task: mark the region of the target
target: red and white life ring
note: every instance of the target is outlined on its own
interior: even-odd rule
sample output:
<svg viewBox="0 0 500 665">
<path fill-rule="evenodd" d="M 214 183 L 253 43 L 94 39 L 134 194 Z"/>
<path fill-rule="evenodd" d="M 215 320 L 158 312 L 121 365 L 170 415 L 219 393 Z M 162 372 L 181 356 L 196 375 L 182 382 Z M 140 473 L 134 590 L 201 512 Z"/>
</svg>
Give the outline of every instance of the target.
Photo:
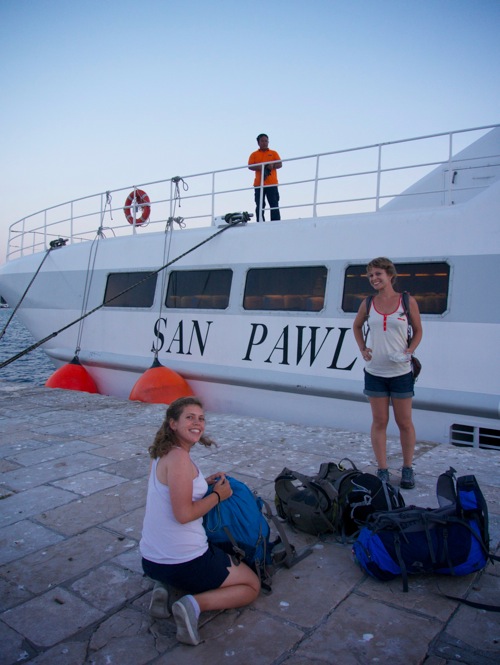
<svg viewBox="0 0 500 665">
<path fill-rule="evenodd" d="M 137 207 L 136 212 L 135 224 L 140 225 L 146 222 L 150 215 L 151 209 L 150 200 L 147 194 L 143 190 L 137 189 L 130 193 L 126 200 L 124 208 L 124 212 L 127 220 L 130 224 L 134 224 L 134 207 L 136 206 L 141 209 L 141 215 L 137 217 Z"/>
</svg>

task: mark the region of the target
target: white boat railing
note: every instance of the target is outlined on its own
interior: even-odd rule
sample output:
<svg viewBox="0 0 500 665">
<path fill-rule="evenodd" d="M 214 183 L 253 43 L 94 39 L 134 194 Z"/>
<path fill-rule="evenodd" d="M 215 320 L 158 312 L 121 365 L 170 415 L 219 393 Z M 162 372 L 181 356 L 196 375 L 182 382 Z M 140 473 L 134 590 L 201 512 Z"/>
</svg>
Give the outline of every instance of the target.
<svg viewBox="0 0 500 665">
<path fill-rule="evenodd" d="M 280 210 L 282 219 L 291 219 L 379 211 L 384 205 L 388 209 L 449 205 L 469 198 L 490 185 L 500 174 L 500 141 L 493 141 L 491 155 L 467 153 L 466 148 L 500 124 L 359 147 L 282 160 L 284 166 L 279 172 Z M 167 224 L 191 227 L 217 225 L 225 214 L 237 211 L 254 212 L 253 174 L 246 164 L 238 167 L 160 180 L 107 191 L 63 203 L 24 217 L 10 226 L 7 255 L 7 260 L 46 250 L 51 242 L 63 237 L 71 243 L 87 241 L 96 238 L 141 233 L 150 230 L 163 230 Z M 133 219 L 130 225 L 125 218 L 124 208 L 128 195 L 137 190 L 145 190 L 149 199 L 148 220 L 139 224 L 144 208 L 132 204 L 127 211 Z M 456 178 L 459 172 L 467 177 Z"/>
</svg>

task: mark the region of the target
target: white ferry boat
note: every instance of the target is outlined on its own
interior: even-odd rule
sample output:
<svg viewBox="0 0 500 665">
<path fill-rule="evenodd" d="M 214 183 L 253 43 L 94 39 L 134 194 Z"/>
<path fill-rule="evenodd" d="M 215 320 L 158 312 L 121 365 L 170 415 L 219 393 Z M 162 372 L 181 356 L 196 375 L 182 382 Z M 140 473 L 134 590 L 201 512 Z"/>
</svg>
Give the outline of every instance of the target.
<svg viewBox="0 0 500 665">
<path fill-rule="evenodd" d="M 61 204 L 21 219 L 10 227 L 7 261 L 0 269 L 0 293 L 58 367 L 77 357 L 101 393 L 128 397 L 140 376 L 157 361 L 181 375 L 210 411 L 246 414 L 297 423 L 369 431 L 372 416 L 363 391 L 363 362 L 351 331 L 354 315 L 370 288 L 364 273 L 367 262 L 377 256 L 389 256 L 399 269 L 398 288 L 416 296 L 422 315 L 424 337 L 417 354 L 423 365 L 414 400 L 414 419 L 419 440 L 498 448 L 500 444 L 500 386 L 498 353 L 500 317 L 496 287 L 500 281 L 500 124 L 284 160 L 280 175 L 281 221 L 256 223 L 254 217 L 230 211 L 253 210 L 252 175 L 246 166 L 167 179 L 102 193 Z"/>
</svg>

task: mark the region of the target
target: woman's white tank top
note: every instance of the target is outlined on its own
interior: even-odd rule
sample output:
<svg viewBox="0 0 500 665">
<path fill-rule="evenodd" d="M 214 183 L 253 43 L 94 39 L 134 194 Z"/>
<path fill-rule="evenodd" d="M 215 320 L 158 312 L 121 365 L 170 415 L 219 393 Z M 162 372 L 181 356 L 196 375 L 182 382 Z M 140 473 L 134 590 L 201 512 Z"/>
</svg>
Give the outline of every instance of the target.
<svg viewBox="0 0 500 665">
<path fill-rule="evenodd" d="M 207 539 L 202 518 L 183 524 L 179 523 L 174 516 L 171 503 L 169 487 L 159 481 L 156 474 L 159 457 L 153 461 L 148 483 L 147 501 L 140 547 L 140 552 L 145 559 L 160 564 L 176 564 L 190 561 L 202 555 L 208 548 Z M 205 479 L 198 469 L 198 474 L 193 481 L 193 501 L 201 499 L 206 493 L 208 486 Z"/>
<path fill-rule="evenodd" d="M 411 371 L 411 366 L 409 362 L 395 362 L 389 357 L 403 353 L 408 346 L 407 342 L 408 322 L 403 306 L 401 296 L 396 310 L 389 314 L 379 313 L 376 308 L 375 300 L 372 300 L 368 318 L 369 332 L 367 346 L 372 349 L 372 358 L 365 366 L 367 372 L 374 375 L 387 378 L 404 375 Z"/>
</svg>

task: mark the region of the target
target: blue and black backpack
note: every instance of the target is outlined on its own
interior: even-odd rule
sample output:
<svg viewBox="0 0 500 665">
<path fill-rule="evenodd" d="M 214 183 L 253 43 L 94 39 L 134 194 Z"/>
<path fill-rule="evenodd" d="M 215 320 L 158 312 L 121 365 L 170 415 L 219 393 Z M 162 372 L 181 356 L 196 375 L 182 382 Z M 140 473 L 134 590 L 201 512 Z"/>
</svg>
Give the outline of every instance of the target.
<svg viewBox="0 0 500 665">
<path fill-rule="evenodd" d="M 488 510 L 486 502 L 474 475 L 461 476 L 455 481 L 455 469 L 451 468 L 439 476 L 437 486 L 439 508 L 434 509 L 411 506 L 387 512 L 378 512 L 370 516 L 353 546 L 353 558 L 369 575 L 380 580 L 389 580 L 401 575 L 403 579 L 403 591 L 408 591 L 408 574 L 429 573 L 461 576 L 483 569 L 489 560 L 499 559 L 489 552 Z"/>
<path fill-rule="evenodd" d="M 272 574 L 275 567 L 283 565 L 289 568 L 312 552 L 308 547 L 299 555 L 286 535 L 282 524 L 272 512 L 270 506 L 244 483 L 230 476 L 226 476 L 233 492 L 232 496 L 219 503 L 204 516 L 203 521 L 208 540 L 231 555 L 236 563 L 242 561 L 254 569 L 259 576 L 263 591 L 270 591 Z M 278 536 L 271 542 L 270 522 L 274 525 Z M 207 494 L 213 492 L 213 486 L 209 486 Z"/>
</svg>

